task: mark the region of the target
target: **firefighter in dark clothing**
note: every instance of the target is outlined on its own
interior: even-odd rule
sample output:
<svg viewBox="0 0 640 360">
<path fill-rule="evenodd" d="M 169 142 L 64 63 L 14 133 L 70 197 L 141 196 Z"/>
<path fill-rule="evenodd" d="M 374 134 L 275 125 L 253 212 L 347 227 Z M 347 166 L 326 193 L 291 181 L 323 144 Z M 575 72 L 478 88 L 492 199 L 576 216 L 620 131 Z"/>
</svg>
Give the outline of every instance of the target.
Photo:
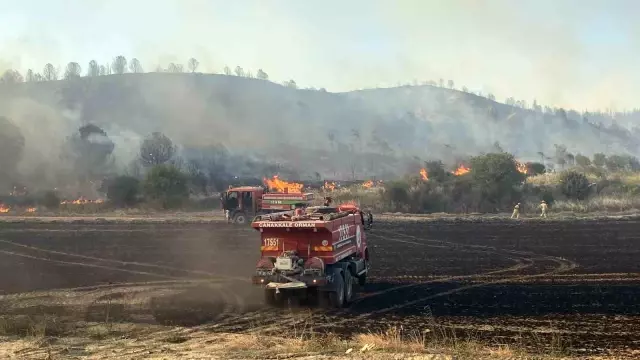
<svg viewBox="0 0 640 360">
<path fill-rule="evenodd" d="M 331 205 L 332 201 L 331 197 L 328 197 L 328 196 L 324 198 L 324 206 L 328 207 L 329 206 Z"/>
</svg>

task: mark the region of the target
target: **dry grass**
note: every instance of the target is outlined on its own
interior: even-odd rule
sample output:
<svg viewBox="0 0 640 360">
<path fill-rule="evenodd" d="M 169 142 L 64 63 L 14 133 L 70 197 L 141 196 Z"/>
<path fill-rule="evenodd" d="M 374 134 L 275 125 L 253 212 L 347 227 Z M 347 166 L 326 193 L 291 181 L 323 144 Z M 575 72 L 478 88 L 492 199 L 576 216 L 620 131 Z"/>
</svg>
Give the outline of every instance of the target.
<svg viewBox="0 0 640 360">
<path fill-rule="evenodd" d="M 333 191 L 321 192 L 316 195 L 316 200 L 317 204 L 322 204 L 322 199 L 326 196 L 330 196 L 336 204 L 347 202 L 355 202 L 362 208 L 371 209 L 377 211 L 382 210 L 384 206 L 381 195 L 383 190 L 381 187 L 365 188 L 359 185 L 355 185 L 349 187 L 339 188 Z"/>
<path fill-rule="evenodd" d="M 15 316 L 8 316 L 4 315 L 0 317 L 0 336 L 36 337 L 37 338 L 48 336 L 62 336 L 66 334 L 70 331 L 70 324 L 61 321 L 56 317 L 44 315 L 40 316 L 19 315 Z"/>
<path fill-rule="evenodd" d="M 618 173 L 620 174 L 615 174 L 609 177 L 608 178 L 612 180 L 615 179 L 619 180 L 622 183 L 626 185 L 640 186 L 640 173 Z"/>
<path fill-rule="evenodd" d="M 425 331 L 404 331 L 402 327 L 391 327 L 385 331 L 357 335 L 350 339 L 345 339 L 333 334 L 315 334 L 308 331 L 295 331 L 283 336 L 272 336 L 261 334 L 216 334 L 205 330 L 189 331 L 180 328 L 168 329 L 164 327 L 131 324 L 87 323 L 68 323 L 66 327 L 73 325 L 74 331 L 66 334 L 62 340 L 47 342 L 46 347 L 41 344 L 45 336 L 56 336 L 60 338 L 64 334 L 52 335 L 36 322 L 28 322 L 19 328 L 32 329 L 33 337 L 15 336 L 15 332 L 23 335 L 23 331 L 11 330 L 3 333 L 6 337 L 0 346 L 0 355 L 21 354 L 16 358 L 43 359 L 48 353 L 51 359 L 64 358 L 72 348 L 91 358 L 104 359 L 111 358 L 117 353 L 119 358 L 128 360 L 143 357 L 153 359 L 214 358 L 218 359 L 237 358 L 255 359 L 276 358 L 370 359 L 374 360 L 393 359 L 458 359 L 462 360 L 481 359 L 572 359 L 566 352 L 559 337 L 539 339 L 535 346 L 535 354 L 527 353 L 523 344 L 489 346 L 471 338 L 460 339 L 453 330 L 438 325 L 432 320 Z"/>
<path fill-rule="evenodd" d="M 593 212 L 620 212 L 635 211 L 640 209 L 640 197 L 610 196 L 599 196 L 583 201 L 561 200 L 554 202 L 552 206 L 552 212 L 559 212 L 590 213 Z"/>
<path fill-rule="evenodd" d="M 640 186 L 640 173 L 636 172 L 621 172 L 602 174 L 598 174 L 587 171 L 578 170 L 579 172 L 583 172 L 590 182 L 594 183 L 605 179 L 611 181 L 618 181 L 624 185 L 635 186 Z M 534 176 L 528 177 L 526 181 L 529 184 L 541 187 L 554 187 L 560 184 L 561 171 L 554 173 L 547 173 Z"/>
<path fill-rule="evenodd" d="M 526 179 L 526 183 L 540 187 L 554 187 L 560 184 L 560 179 L 562 172 L 557 172 L 555 173 L 547 173 L 529 177 Z M 592 173 L 586 172 L 585 175 L 590 182 L 596 182 L 602 179 L 601 177 L 596 174 Z M 611 174 L 608 178 L 618 176 L 618 174 Z"/>
<path fill-rule="evenodd" d="M 374 349 L 398 352 L 421 352 L 425 350 L 425 339 L 423 334 L 414 333 L 405 335 L 403 336 L 401 329 L 393 327 L 381 333 L 375 333 L 359 334 L 354 337 L 354 341 L 359 345 L 368 345 Z"/>
</svg>

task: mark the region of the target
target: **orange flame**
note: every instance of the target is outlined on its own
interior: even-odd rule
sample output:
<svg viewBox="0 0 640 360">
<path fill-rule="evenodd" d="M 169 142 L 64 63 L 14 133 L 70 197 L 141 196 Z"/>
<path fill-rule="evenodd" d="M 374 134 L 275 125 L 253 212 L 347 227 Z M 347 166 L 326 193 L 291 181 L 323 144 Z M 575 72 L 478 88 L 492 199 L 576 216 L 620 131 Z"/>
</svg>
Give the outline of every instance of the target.
<svg viewBox="0 0 640 360">
<path fill-rule="evenodd" d="M 471 170 L 470 168 L 463 166 L 465 165 L 460 165 L 453 173 L 454 175 L 459 176 L 469 173 Z"/>
<path fill-rule="evenodd" d="M 37 209 L 34 207 L 30 207 L 32 208 L 27 208 L 26 211 L 28 213 L 35 213 Z"/>
<path fill-rule="evenodd" d="M 524 163 L 523 163 L 516 161 L 516 166 L 518 171 L 523 174 L 527 174 L 528 172 L 528 164 Z"/>
<path fill-rule="evenodd" d="M 421 168 L 423 169 L 420 169 L 420 175 L 422 180 L 425 181 L 429 180 L 427 170 L 425 168 Z"/>
<path fill-rule="evenodd" d="M 276 174 L 272 179 L 263 178 L 263 181 L 268 188 L 275 191 L 281 192 L 285 192 L 285 188 L 289 193 L 297 193 L 302 192 L 303 184 L 284 181 L 279 179 Z"/>
<path fill-rule="evenodd" d="M 362 185 L 363 187 L 369 189 L 367 188 L 372 188 L 374 186 L 374 182 L 371 180 L 369 180 L 365 182 Z"/>
<path fill-rule="evenodd" d="M 94 204 L 99 204 L 104 203 L 104 200 L 100 199 L 94 200 L 89 200 L 83 197 L 77 198 L 79 199 L 69 201 L 65 200 L 60 203 L 62 205 L 67 205 L 71 204 L 73 205 Z"/>
<path fill-rule="evenodd" d="M 8 213 L 10 211 L 10 207 L 5 206 L 5 205 L 0 203 L 0 213 Z"/>
<path fill-rule="evenodd" d="M 335 190 L 336 186 L 337 185 L 333 182 L 325 181 L 323 187 L 325 191 L 331 191 Z"/>
</svg>

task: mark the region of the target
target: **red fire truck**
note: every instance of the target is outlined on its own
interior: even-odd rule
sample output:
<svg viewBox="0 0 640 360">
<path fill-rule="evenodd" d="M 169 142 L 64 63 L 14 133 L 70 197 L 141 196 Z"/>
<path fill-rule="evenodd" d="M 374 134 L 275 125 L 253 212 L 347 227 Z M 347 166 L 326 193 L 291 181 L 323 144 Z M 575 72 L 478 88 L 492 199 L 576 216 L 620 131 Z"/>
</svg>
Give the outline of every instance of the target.
<svg viewBox="0 0 640 360">
<path fill-rule="evenodd" d="M 370 254 L 367 243 L 365 232 L 371 228 L 373 221 L 371 213 L 365 213 L 354 205 L 341 205 L 336 207 L 326 206 L 314 206 L 305 208 L 303 213 L 292 211 L 280 212 L 256 216 L 251 226 L 261 234 L 261 258 L 257 264 L 253 283 L 264 288 L 266 303 L 278 306 L 286 301 L 296 301 L 307 298 L 315 298 L 324 304 L 337 308 L 350 303 L 354 297 L 354 283 L 364 285 L 370 268 Z"/>
<path fill-rule="evenodd" d="M 225 216 L 229 222 L 240 224 L 244 224 L 257 215 L 295 209 L 296 206 L 301 207 L 307 207 L 314 198 L 314 193 L 289 193 L 288 191 L 280 192 L 266 192 L 264 187 L 253 187 L 245 186 L 241 187 L 230 188 L 225 192 L 221 196 L 222 207 L 225 212 Z"/>
</svg>

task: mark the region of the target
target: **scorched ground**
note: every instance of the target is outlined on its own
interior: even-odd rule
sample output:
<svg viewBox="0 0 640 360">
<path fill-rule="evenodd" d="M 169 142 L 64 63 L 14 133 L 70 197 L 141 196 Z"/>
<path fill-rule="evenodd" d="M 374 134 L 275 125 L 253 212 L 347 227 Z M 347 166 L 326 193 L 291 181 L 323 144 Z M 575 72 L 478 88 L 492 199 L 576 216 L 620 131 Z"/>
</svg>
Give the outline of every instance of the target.
<svg viewBox="0 0 640 360">
<path fill-rule="evenodd" d="M 112 321 L 133 322 L 161 322 L 165 324 L 192 326 L 223 332 L 277 333 L 302 324 L 316 331 L 334 332 L 346 336 L 359 332 L 382 330 L 399 324 L 405 332 L 439 329 L 492 344 L 522 344 L 533 347 L 556 343 L 576 354 L 618 352 L 640 349 L 640 225 L 637 220 L 589 222 L 432 221 L 428 222 L 378 220 L 368 239 L 373 262 L 367 282 L 349 308 L 333 310 L 264 308 L 262 294 L 249 283 L 259 256 L 259 236 L 253 229 L 221 223 L 199 224 L 140 224 L 0 223 L 0 304 L 4 314 L 43 314 L 81 320 L 103 319 L 107 310 Z"/>
</svg>

